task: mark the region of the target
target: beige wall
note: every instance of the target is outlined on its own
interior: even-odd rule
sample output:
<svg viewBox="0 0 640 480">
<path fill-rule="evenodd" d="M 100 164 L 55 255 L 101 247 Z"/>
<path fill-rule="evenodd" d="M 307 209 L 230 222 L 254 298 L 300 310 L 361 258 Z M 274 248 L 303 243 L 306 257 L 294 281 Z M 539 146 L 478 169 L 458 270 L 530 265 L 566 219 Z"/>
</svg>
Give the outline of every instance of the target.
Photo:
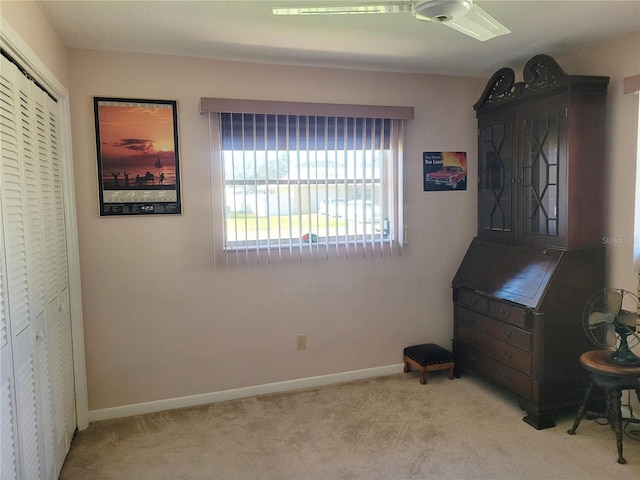
<svg viewBox="0 0 640 480">
<path fill-rule="evenodd" d="M 640 74 L 640 31 L 611 42 L 608 42 L 562 58 L 558 57 L 558 61 L 565 71 L 572 74 L 606 75 L 611 77 L 608 91 L 607 106 L 606 158 L 603 159 L 602 170 L 607 186 L 607 221 L 606 230 L 607 286 L 614 288 L 623 288 L 635 293 L 638 279 L 633 267 L 633 242 L 640 242 L 640 238 L 634 238 L 634 208 L 635 198 L 637 157 L 638 96 L 634 94 L 623 94 L 623 78 Z"/>
<path fill-rule="evenodd" d="M 402 346 L 429 340 L 448 346 L 453 322 L 449 283 L 476 227 L 476 150 L 473 106 L 487 79 L 477 79 L 263 66 L 179 57 L 66 51 L 34 3 L 2 1 L 2 15 L 71 93 L 75 170 L 81 252 L 90 410 L 399 363 Z M 198 99 L 203 96 L 414 105 L 417 117 L 409 127 L 406 193 L 408 207 L 409 245 L 403 258 L 224 271 L 211 266 L 213 236 L 207 120 L 198 113 Z M 178 100 L 184 215 L 178 217 L 98 218 L 94 129 L 91 98 L 95 95 Z M 637 100 L 621 93 L 621 78 L 640 73 L 637 55 L 640 33 L 557 59 L 568 73 L 611 75 L 607 134 L 608 238 L 632 237 Z M 461 150 L 469 152 L 470 182 L 467 192 L 422 192 L 420 153 L 425 150 Z M 636 280 L 631 267 L 631 248 L 624 243 L 608 245 L 609 285 L 635 290 Z M 295 351 L 295 335 L 308 334 L 308 350 Z"/>
<path fill-rule="evenodd" d="M 449 348 L 452 334 L 451 280 L 476 227 L 476 128 L 473 108 L 486 80 L 461 78 L 256 65 L 171 56 L 122 54 L 72 50 L 68 53 L 86 340 L 90 410 L 400 363 L 403 346 L 432 340 Z M 208 120 L 198 112 L 200 96 L 365 104 L 414 105 L 416 114 L 408 129 L 407 182 L 409 244 L 402 258 L 267 267 L 230 271 L 213 268 L 212 261 L 215 228 L 212 224 Z M 183 203 L 184 215 L 128 218 L 98 218 L 93 95 L 178 100 Z M 471 173 L 468 192 L 422 192 L 422 150 L 468 151 Z M 295 337 L 302 332 L 308 335 L 306 351 L 295 350 Z"/>
<path fill-rule="evenodd" d="M 67 49 L 60 41 L 55 32 L 43 15 L 37 4 L 32 0 L 2 0 L 0 6 L 0 14 L 20 36 L 64 87 L 68 89 L 67 66 Z"/>
</svg>

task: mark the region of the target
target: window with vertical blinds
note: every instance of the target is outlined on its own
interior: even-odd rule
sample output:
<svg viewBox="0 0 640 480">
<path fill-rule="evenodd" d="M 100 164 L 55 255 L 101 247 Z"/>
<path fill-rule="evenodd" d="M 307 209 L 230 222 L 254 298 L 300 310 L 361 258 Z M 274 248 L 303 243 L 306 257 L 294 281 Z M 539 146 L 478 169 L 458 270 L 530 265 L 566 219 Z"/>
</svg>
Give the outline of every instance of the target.
<svg viewBox="0 0 640 480">
<path fill-rule="evenodd" d="M 210 113 L 215 176 L 222 195 L 221 242 L 226 264 L 274 263 L 387 256 L 401 253 L 402 242 L 402 154 L 405 121 L 414 115 L 411 107 L 378 107 L 202 99 L 202 111 Z"/>
</svg>

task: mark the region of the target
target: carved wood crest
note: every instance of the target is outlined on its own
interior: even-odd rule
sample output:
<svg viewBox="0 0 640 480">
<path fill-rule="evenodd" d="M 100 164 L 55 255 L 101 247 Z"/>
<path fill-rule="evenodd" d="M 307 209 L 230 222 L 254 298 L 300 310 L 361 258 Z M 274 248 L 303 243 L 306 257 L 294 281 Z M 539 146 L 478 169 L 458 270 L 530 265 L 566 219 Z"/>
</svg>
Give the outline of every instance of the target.
<svg viewBox="0 0 640 480">
<path fill-rule="evenodd" d="M 493 74 L 474 108 L 478 112 L 489 109 L 494 106 L 510 103 L 519 103 L 529 101 L 543 95 L 547 97 L 554 94 L 561 94 L 570 92 L 600 94 L 606 94 L 609 77 L 601 76 L 567 75 L 553 58 L 547 55 L 541 54 L 533 57 L 527 62 L 523 70 L 523 82 L 515 82 L 515 72 L 510 68 L 502 68 Z"/>
</svg>

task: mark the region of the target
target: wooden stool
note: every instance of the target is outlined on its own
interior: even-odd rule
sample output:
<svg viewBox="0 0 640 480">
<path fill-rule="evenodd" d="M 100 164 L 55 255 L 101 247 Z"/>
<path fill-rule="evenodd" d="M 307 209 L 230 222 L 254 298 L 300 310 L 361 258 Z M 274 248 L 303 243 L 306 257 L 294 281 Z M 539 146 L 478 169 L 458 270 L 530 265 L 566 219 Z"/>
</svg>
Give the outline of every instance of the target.
<svg viewBox="0 0 640 480">
<path fill-rule="evenodd" d="M 422 344 L 408 347 L 404 349 L 404 372 L 409 373 L 411 365 L 420 372 L 420 384 L 426 385 L 426 372 L 441 370 L 448 370 L 448 379 L 454 379 L 454 369 L 455 365 L 453 355 L 445 349 L 435 344 Z"/>
<path fill-rule="evenodd" d="M 588 419 L 603 418 L 607 419 L 616 436 L 618 456 L 618 463 L 625 465 L 626 461 L 623 456 L 622 441 L 622 424 L 621 401 L 622 390 L 629 390 L 634 389 L 640 401 L 640 367 L 623 367 L 607 361 L 613 352 L 604 350 L 586 352 L 580 356 L 580 363 L 582 367 L 589 371 L 591 381 L 572 427 L 567 433 L 573 436 L 582 418 L 586 415 Z M 603 388 L 607 391 L 606 402 L 606 410 L 603 414 L 585 411 L 594 386 Z M 640 423 L 638 419 L 624 419 L 628 422 Z"/>
</svg>

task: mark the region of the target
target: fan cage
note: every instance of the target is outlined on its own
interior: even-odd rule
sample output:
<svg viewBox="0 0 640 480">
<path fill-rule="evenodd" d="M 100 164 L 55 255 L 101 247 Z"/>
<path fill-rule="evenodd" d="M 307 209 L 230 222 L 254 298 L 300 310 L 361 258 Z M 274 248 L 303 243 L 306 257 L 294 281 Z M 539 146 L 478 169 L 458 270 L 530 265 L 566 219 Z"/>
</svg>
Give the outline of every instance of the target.
<svg viewBox="0 0 640 480">
<path fill-rule="evenodd" d="M 635 330 L 629 332 L 626 342 L 627 346 L 621 345 L 621 334 L 617 332 L 613 323 L 609 323 L 601 322 L 594 325 L 590 324 L 589 319 L 594 312 L 600 312 L 602 313 L 607 311 L 606 299 L 609 294 L 613 292 L 617 292 L 621 294 L 622 298 L 621 307 L 618 315 L 625 313 L 630 313 L 638 315 L 640 308 L 640 301 L 636 295 L 629 291 L 622 289 L 617 289 L 605 288 L 593 294 L 586 302 L 583 312 L 583 327 L 586 335 L 594 344 L 600 348 L 612 351 L 624 350 L 631 351 L 636 357 L 640 356 L 640 327 L 636 324 Z"/>
</svg>

